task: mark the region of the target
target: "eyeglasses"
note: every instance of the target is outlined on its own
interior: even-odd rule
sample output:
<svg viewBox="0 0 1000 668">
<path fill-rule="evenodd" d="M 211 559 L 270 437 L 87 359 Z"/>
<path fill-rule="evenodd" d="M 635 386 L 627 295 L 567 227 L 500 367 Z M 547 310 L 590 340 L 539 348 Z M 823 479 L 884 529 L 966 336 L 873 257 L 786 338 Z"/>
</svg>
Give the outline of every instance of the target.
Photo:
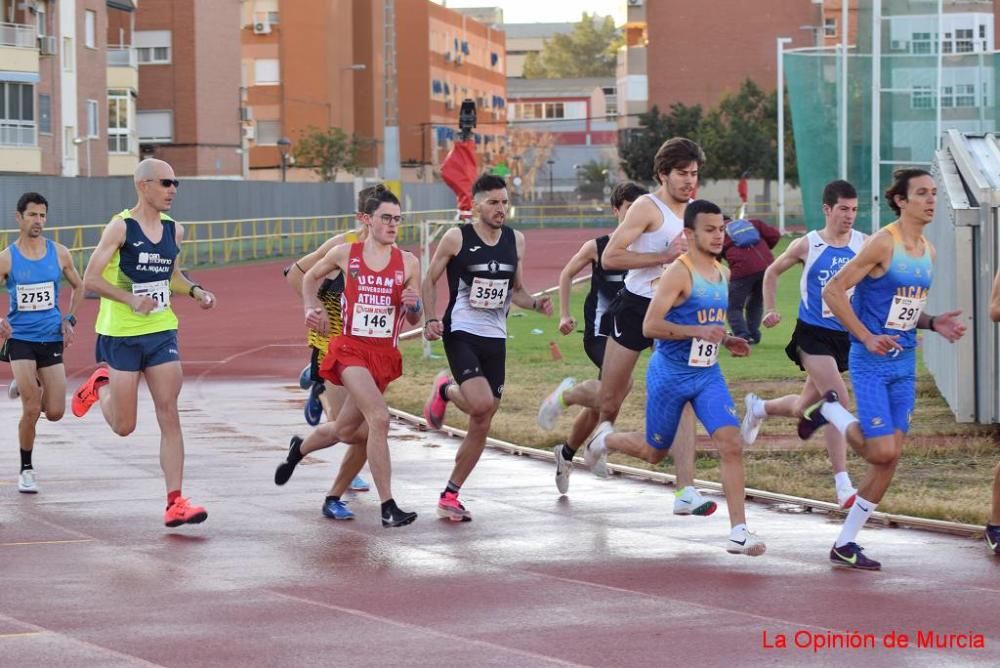
<svg viewBox="0 0 1000 668">
<path fill-rule="evenodd" d="M 157 182 L 166 189 L 172 186 L 176 188 L 179 187 L 180 182 L 176 179 L 171 179 L 164 178 L 160 179 L 147 179 L 143 182 Z"/>
<path fill-rule="evenodd" d="M 402 216 L 398 215 L 394 216 L 390 214 L 381 214 L 379 217 L 383 224 L 390 224 L 390 223 L 398 225 L 402 223 Z"/>
</svg>

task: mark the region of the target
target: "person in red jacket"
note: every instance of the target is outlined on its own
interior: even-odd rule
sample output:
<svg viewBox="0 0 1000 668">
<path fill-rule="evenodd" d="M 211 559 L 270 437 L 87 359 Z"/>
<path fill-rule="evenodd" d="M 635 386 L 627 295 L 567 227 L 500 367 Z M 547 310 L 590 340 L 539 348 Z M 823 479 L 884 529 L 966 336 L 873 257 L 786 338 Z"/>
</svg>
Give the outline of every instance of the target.
<svg viewBox="0 0 1000 668">
<path fill-rule="evenodd" d="M 731 269 L 729 289 L 728 321 L 734 335 L 755 344 L 761 341 L 760 328 L 763 316 L 763 278 L 765 270 L 774 260 L 772 250 L 780 238 L 779 231 L 759 220 L 736 219 L 726 221 L 726 235 L 722 255 Z"/>
</svg>

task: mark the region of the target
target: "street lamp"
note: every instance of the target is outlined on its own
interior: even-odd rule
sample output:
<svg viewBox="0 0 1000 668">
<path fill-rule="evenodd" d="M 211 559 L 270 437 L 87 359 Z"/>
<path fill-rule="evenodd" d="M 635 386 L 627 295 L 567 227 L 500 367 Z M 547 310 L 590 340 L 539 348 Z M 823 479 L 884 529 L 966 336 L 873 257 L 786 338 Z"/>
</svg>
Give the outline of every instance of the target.
<svg viewBox="0 0 1000 668">
<path fill-rule="evenodd" d="M 282 137 L 276 142 L 280 153 L 281 163 L 281 180 L 284 184 L 286 180 L 286 173 L 288 161 L 288 155 L 291 145 L 291 141 L 286 137 Z"/>
<path fill-rule="evenodd" d="M 549 193 L 550 201 L 554 201 L 553 184 L 553 172 L 555 161 L 552 159 L 548 159 L 547 163 L 549 167 Z"/>
<path fill-rule="evenodd" d="M 90 143 L 95 137 L 83 136 L 81 137 L 77 137 L 72 140 L 74 145 L 80 145 L 86 143 L 86 154 L 87 176 L 92 177 L 91 168 L 91 152 Z"/>
</svg>

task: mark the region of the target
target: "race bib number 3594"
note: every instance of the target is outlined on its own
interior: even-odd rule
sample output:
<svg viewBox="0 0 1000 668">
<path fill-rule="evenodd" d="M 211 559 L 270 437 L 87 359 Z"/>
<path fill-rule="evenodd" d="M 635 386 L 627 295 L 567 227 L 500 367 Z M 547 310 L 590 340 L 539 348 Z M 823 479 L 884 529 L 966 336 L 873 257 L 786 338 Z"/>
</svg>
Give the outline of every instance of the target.
<svg viewBox="0 0 1000 668">
<path fill-rule="evenodd" d="M 162 311 L 170 305 L 170 297 L 171 293 L 169 280 L 138 283 L 132 284 L 132 291 L 133 295 L 149 297 L 155 301 L 156 305 L 149 313 L 154 313 Z"/>
<path fill-rule="evenodd" d="M 714 365 L 717 360 L 719 348 L 719 344 L 709 342 L 699 338 L 694 338 L 691 342 L 691 347 L 689 355 L 688 365 L 694 367 L 709 367 Z"/>
<path fill-rule="evenodd" d="M 925 306 L 926 300 L 922 299 L 898 296 L 894 296 L 885 325 L 886 329 L 893 329 L 903 331 L 908 331 L 914 329 L 917 325 L 918 320 Z"/>
<path fill-rule="evenodd" d="M 379 338 L 388 338 L 393 335 L 395 306 L 379 306 L 359 304 L 355 304 L 352 313 L 350 335 L 357 336 Z"/>
<path fill-rule="evenodd" d="M 505 279 L 492 280 L 475 277 L 471 286 L 469 300 L 470 304 L 473 308 L 488 309 L 495 309 L 502 308 L 506 303 L 509 280 Z"/>
<path fill-rule="evenodd" d="M 18 284 L 16 288 L 16 296 L 17 310 L 23 312 L 48 310 L 55 307 L 55 296 L 54 283 L 50 281 L 48 282 L 29 284 Z"/>
</svg>

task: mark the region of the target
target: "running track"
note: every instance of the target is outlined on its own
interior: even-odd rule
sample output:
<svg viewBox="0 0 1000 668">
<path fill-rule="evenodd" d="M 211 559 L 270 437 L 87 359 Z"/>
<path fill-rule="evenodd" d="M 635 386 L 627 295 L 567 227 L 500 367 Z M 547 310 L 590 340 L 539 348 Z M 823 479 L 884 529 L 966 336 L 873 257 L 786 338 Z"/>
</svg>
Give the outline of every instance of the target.
<svg viewBox="0 0 1000 668">
<path fill-rule="evenodd" d="M 457 525 L 434 519 L 436 490 L 449 472 L 456 441 L 393 426 L 394 493 L 403 506 L 422 513 L 414 526 L 391 531 L 380 528 L 374 493 L 356 495 L 354 523 L 330 523 L 318 508 L 341 452 L 333 448 L 307 460 L 284 489 L 269 481 L 291 432 L 301 431 L 301 391 L 289 384 L 288 367 L 301 363 L 299 310 L 270 265 L 195 274 L 221 298 L 215 314 L 193 313 L 181 299 L 182 335 L 188 378 L 181 405 L 189 454 L 186 492 L 210 509 L 205 525 L 170 531 L 159 524 L 163 496 L 151 404 L 143 393 L 139 430 L 126 440 L 111 435 L 97 414 L 41 426 L 36 460 L 42 493 L 35 497 L 18 494 L 11 474 L 0 481 L 0 665 L 82 666 L 575 665 L 644 666 L 674 664 L 715 665 L 997 665 L 1000 661 L 1000 560 L 988 558 L 981 542 L 907 530 L 867 529 L 865 543 L 887 569 L 877 574 L 834 571 L 824 561 L 838 525 L 826 516 L 758 505 L 749 507 L 750 524 L 768 540 L 769 553 L 757 559 L 728 555 L 719 546 L 728 524 L 723 510 L 709 518 L 680 518 L 669 513 L 671 489 L 628 479 L 597 480 L 581 469 L 573 478 L 570 497 L 557 497 L 549 464 L 488 451 L 462 495 L 476 521 Z M 907 633 L 915 645 L 917 632 L 983 634 L 985 649 L 885 649 L 882 637 L 892 631 Z M 529 289 L 551 285 L 552 275 L 583 240 L 578 233 L 541 253 L 529 232 L 529 257 L 552 265 L 527 277 Z M 875 636 L 878 649 L 797 650 L 794 640 L 854 631 Z M 0 470 L 14 472 L 17 402 L 0 402 Z M 90 343 L 83 339 L 67 359 L 70 372 L 79 377 L 91 366 Z M 789 649 L 764 648 L 764 633 L 772 645 L 785 633 Z"/>
</svg>

